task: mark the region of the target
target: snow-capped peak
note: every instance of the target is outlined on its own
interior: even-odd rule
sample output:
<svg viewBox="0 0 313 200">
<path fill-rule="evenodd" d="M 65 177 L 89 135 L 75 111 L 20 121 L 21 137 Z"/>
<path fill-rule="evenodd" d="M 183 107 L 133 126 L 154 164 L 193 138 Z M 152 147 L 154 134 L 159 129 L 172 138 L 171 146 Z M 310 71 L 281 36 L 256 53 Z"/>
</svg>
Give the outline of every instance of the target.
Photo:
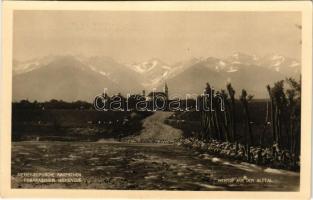
<svg viewBox="0 0 313 200">
<path fill-rule="evenodd" d="M 219 63 L 220 66 L 225 67 L 226 65 L 226 63 L 224 61 L 220 60 Z"/>
<path fill-rule="evenodd" d="M 25 73 L 41 68 L 41 67 L 46 65 L 50 62 L 56 57 L 58 57 L 55 55 L 49 55 L 51 56 L 46 56 L 41 58 L 28 60 L 20 62 L 21 61 L 14 60 L 13 65 L 13 73 L 17 75 L 17 74 L 21 74 Z"/>
<path fill-rule="evenodd" d="M 238 64 L 253 65 L 257 65 L 255 64 L 259 61 L 259 57 L 257 57 L 257 56 L 253 54 L 253 55 L 246 54 L 244 53 L 243 53 L 238 52 L 234 53 L 230 56 L 225 59 L 228 63 L 234 64 Z"/>
<path fill-rule="evenodd" d="M 273 55 L 271 59 L 274 60 L 283 60 L 281 61 L 285 60 L 285 57 L 281 55 Z"/>
<path fill-rule="evenodd" d="M 257 55 L 254 54 L 252 55 L 253 59 L 254 60 L 256 61 L 260 59 L 259 58 Z"/>
<path fill-rule="evenodd" d="M 233 72 L 237 72 L 238 70 L 238 69 L 232 66 L 225 72 L 231 73 Z"/>
<path fill-rule="evenodd" d="M 239 54 L 240 56 L 239 52 L 234 53 L 232 56 L 232 57 L 236 59 L 239 59 Z"/>
<path fill-rule="evenodd" d="M 296 61 L 292 61 L 292 63 L 288 66 L 292 67 L 296 67 L 300 66 L 300 63 Z"/>
<path fill-rule="evenodd" d="M 271 58 L 273 59 L 271 60 L 275 62 L 271 65 L 274 67 L 277 67 L 281 65 L 285 60 L 285 57 L 280 55 L 275 55 Z"/>
<path fill-rule="evenodd" d="M 130 67 L 135 71 L 142 74 L 148 72 L 152 70 L 158 66 L 162 67 L 161 68 L 167 69 L 170 67 L 166 65 L 161 61 L 160 61 L 157 59 L 150 59 L 150 60 L 142 62 L 143 63 L 139 63 L 131 64 Z"/>
</svg>

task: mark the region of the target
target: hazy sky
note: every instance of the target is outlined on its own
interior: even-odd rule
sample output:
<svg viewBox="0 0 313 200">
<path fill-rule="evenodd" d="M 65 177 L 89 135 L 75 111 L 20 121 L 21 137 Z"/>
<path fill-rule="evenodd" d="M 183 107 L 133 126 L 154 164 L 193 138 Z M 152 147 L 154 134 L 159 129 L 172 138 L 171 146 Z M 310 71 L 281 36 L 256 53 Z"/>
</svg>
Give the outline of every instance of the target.
<svg viewBox="0 0 313 200">
<path fill-rule="evenodd" d="M 156 57 L 170 63 L 194 57 L 206 57 L 211 56 L 224 57 L 238 51 L 250 54 L 256 54 L 261 56 L 272 53 L 280 54 L 299 59 L 301 54 L 300 47 L 301 32 L 294 24 L 301 24 L 301 13 L 291 12 L 164 12 L 122 11 L 118 12 L 100 11 L 14 11 L 14 41 L 13 48 L 14 58 L 18 60 L 25 60 L 53 54 L 80 54 L 88 56 L 95 55 L 109 56 L 123 62 L 141 61 Z"/>
</svg>

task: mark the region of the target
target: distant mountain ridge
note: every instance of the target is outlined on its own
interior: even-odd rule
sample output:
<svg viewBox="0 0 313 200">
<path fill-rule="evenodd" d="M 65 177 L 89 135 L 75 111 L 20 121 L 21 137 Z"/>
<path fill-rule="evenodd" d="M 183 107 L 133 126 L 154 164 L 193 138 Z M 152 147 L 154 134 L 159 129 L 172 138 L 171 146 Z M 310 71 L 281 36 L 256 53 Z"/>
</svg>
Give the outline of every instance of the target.
<svg viewBox="0 0 313 200">
<path fill-rule="evenodd" d="M 56 99 L 68 101 L 83 100 L 91 102 L 97 94 L 103 92 L 104 88 L 108 88 L 108 93 L 113 94 L 118 91 L 124 93 L 131 91 L 137 92 L 141 90 L 141 86 L 132 75 L 132 71 L 130 70 L 126 73 L 126 69 L 122 69 L 124 73 L 128 74 L 128 80 L 123 75 L 119 76 L 117 75 L 121 69 L 120 66 L 112 61 L 109 62 L 111 66 L 115 66 L 108 72 L 100 66 L 106 66 L 106 64 L 101 65 L 99 63 L 108 61 L 106 59 L 102 60 L 97 58 L 92 58 L 83 62 L 72 56 L 57 56 L 52 61 L 47 64 L 40 65 L 40 63 L 36 69 L 13 75 L 13 100 L 27 99 L 31 100 L 44 101 L 52 99 Z M 92 63 L 88 65 L 87 63 Z"/>
<path fill-rule="evenodd" d="M 292 77 L 299 79 L 301 71 L 301 66 L 299 62 L 293 59 L 277 55 L 270 55 L 262 57 L 258 57 L 254 55 L 249 55 L 240 53 L 236 53 L 226 58 L 222 59 L 212 57 L 196 59 L 193 63 L 186 65 L 181 65 L 184 69 L 173 77 L 166 79 L 172 93 L 173 94 L 198 93 L 204 92 L 203 91 L 205 83 L 208 82 L 216 89 L 225 89 L 226 83 L 230 82 L 237 91 L 237 98 L 242 89 L 246 89 L 251 94 L 258 98 L 264 98 L 269 97 L 265 88 L 267 84 L 272 84 L 276 81 L 284 79 L 287 77 Z M 162 83 L 156 88 L 161 89 L 162 87 Z"/>
<path fill-rule="evenodd" d="M 154 88 L 161 90 L 166 82 L 168 83 L 170 94 L 177 94 L 183 96 L 187 93 L 195 93 L 200 94 L 203 90 L 207 81 L 217 89 L 225 88 L 226 82 L 231 82 L 239 94 L 241 89 L 245 89 L 257 98 L 267 98 L 265 86 L 279 80 L 289 77 L 299 78 L 301 71 L 301 64 L 297 60 L 279 55 L 269 55 L 262 57 L 240 53 L 235 53 L 227 58 L 217 58 L 213 57 L 201 58 L 194 58 L 171 65 L 157 58 L 153 58 L 143 62 L 139 63 L 126 64 L 120 63 L 109 57 L 101 56 L 89 57 L 69 55 L 53 56 L 48 56 L 23 62 L 17 60 L 13 60 L 13 100 L 16 101 L 23 99 L 42 101 L 53 99 L 60 99 L 68 101 L 83 100 L 92 101 L 94 96 L 102 92 L 104 88 L 107 88 L 109 94 L 121 93 L 125 95 L 128 93 L 140 93 L 144 90 L 150 91 Z"/>
</svg>

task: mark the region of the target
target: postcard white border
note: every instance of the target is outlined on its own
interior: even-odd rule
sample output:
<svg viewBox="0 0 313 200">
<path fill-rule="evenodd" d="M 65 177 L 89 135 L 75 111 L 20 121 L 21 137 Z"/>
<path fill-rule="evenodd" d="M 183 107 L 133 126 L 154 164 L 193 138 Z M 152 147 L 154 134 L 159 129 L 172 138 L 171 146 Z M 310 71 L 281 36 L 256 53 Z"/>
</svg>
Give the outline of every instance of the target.
<svg viewBox="0 0 313 200">
<path fill-rule="evenodd" d="M 0 117 L 1 149 L 1 172 L 1 196 L 6 197 L 66 197 L 75 198 L 79 197 L 92 198 L 127 198 L 180 199 L 187 199 L 230 198 L 237 199 L 250 198 L 283 199 L 309 199 L 311 184 L 310 180 L 311 176 L 311 156 L 312 88 L 312 2 L 306 1 L 240 1 L 230 1 L 226 2 L 222 1 L 182 1 L 160 2 L 156 1 L 150 2 L 118 2 L 87 2 L 27 1 L 5 1 L 3 4 L 3 63 L 2 61 L 3 70 L 1 84 L 2 89 L 0 110 L 1 118 Z M 67 189 L 11 189 L 11 110 L 12 88 L 12 54 L 13 10 L 85 10 L 94 11 L 98 10 L 105 11 L 190 11 L 298 11 L 302 13 L 302 102 L 301 129 L 301 159 L 300 192 L 251 192 L 245 191 L 241 192 L 217 191 L 152 191 L 144 190 L 140 191 L 112 190 Z"/>
</svg>

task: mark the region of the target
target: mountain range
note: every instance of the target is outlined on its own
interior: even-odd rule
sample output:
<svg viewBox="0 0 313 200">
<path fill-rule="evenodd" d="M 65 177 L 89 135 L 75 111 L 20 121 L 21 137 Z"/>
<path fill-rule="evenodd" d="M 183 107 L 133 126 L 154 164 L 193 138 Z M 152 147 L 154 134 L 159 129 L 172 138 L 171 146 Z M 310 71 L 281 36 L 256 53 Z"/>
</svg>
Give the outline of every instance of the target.
<svg viewBox="0 0 313 200">
<path fill-rule="evenodd" d="M 121 63 L 109 57 L 101 56 L 89 57 L 73 55 L 45 56 L 46 57 L 24 61 L 13 60 L 13 100 L 18 101 L 22 99 L 45 101 L 52 99 L 61 99 L 67 101 L 83 100 L 88 101 L 92 101 L 96 95 L 103 92 L 106 87 L 109 95 L 120 93 L 125 95 L 128 93 L 141 93 L 143 89 L 148 92 L 154 89 L 161 90 L 166 82 L 169 88 L 169 96 L 178 95 L 184 98 L 186 94 L 201 94 L 207 81 L 216 89 L 225 89 L 226 82 L 231 82 L 236 90 L 238 95 L 241 89 L 245 89 L 256 98 L 267 98 L 266 85 L 289 77 L 293 77 L 299 79 L 301 71 L 301 64 L 297 60 L 279 55 L 269 55 L 262 57 L 240 53 L 234 53 L 233 55 L 223 58 L 208 57 L 206 58 L 194 58 L 176 63 L 172 64 L 168 64 L 160 59 L 153 58 L 143 62 L 129 63 Z"/>
</svg>

